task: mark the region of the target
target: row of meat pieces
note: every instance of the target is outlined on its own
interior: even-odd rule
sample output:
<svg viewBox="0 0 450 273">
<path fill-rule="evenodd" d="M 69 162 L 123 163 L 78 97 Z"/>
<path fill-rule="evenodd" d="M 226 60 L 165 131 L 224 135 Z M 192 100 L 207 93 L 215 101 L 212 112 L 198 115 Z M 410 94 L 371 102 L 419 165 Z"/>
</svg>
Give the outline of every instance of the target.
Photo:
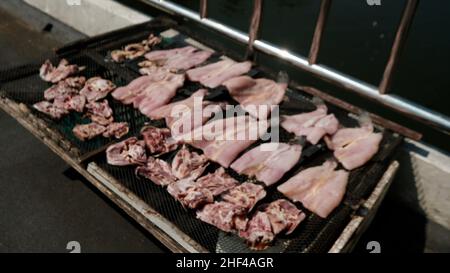
<svg viewBox="0 0 450 273">
<path fill-rule="evenodd" d="M 149 127 L 143 131 L 144 141 L 139 141 L 134 138 L 109 147 L 107 151 L 108 164 L 122 166 L 126 165 L 147 164 L 138 168 L 137 173 L 148 178 L 157 184 L 165 186 L 169 185 L 178 186 L 183 189 L 190 186 L 192 182 L 202 174 L 208 165 L 208 158 L 204 155 L 199 155 L 194 152 L 190 152 L 185 146 L 180 150 L 173 161 L 171 169 L 166 162 L 159 159 L 146 160 L 145 145 L 152 155 L 160 155 L 174 150 L 178 147 L 170 136 L 170 130 Z M 278 181 L 298 162 L 301 152 L 301 146 L 281 143 L 268 143 L 253 149 L 234 162 L 231 167 L 239 173 L 257 177 L 259 181 L 263 181 L 268 186 Z M 297 196 L 297 191 L 285 190 L 287 185 L 299 183 L 305 183 L 307 192 L 314 192 L 317 196 L 308 195 L 320 204 L 322 188 L 326 194 L 328 186 L 341 185 L 335 189 L 335 199 L 327 197 L 335 206 L 329 206 L 324 213 L 313 205 L 309 206 L 304 204 L 310 210 L 325 218 L 341 201 L 346 188 L 349 173 L 345 171 L 335 171 L 337 164 L 332 161 L 327 161 L 321 168 L 319 172 L 311 176 L 307 174 L 314 168 L 307 169 L 295 176 L 279 187 L 280 191 L 292 200 L 307 203 Z M 211 200 L 210 195 L 206 195 L 198 200 L 193 200 L 186 201 L 185 205 L 192 208 L 196 207 L 202 200 Z M 260 150 L 264 153 L 259 156 L 255 156 Z M 174 188 L 171 193 L 178 192 Z M 339 183 L 334 183 L 334 177 Z M 300 187 L 292 187 L 296 190 Z M 311 186 L 315 190 L 310 190 Z"/>
<path fill-rule="evenodd" d="M 115 137 L 119 139 L 128 133 L 129 129 L 127 123 L 119 122 L 114 122 L 113 112 L 109 105 L 107 100 L 100 101 L 109 95 L 116 87 L 111 81 L 98 77 L 94 77 L 88 80 L 84 77 L 68 77 L 82 70 L 75 65 L 70 65 L 64 58 L 57 67 L 53 67 L 52 63 L 47 61 L 42 65 L 40 75 L 43 80 L 52 82 L 60 80 L 44 92 L 45 101 L 34 104 L 35 109 L 48 115 L 55 119 L 60 119 L 64 115 L 68 114 L 72 111 L 82 113 L 86 111 L 86 116 L 90 118 L 92 122 L 89 124 L 78 125 L 74 127 L 73 132 L 76 137 L 83 141 L 91 139 L 102 134 L 105 138 Z"/>
<path fill-rule="evenodd" d="M 226 168 L 230 167 L 239 173 L 255 178 L 269 186 L 276 183 L 290 170 L 297 164 L 301 156 L 302 147 L 299 145 L 283 143 L 269 143 L 261 145 L 249 151 L 236 160 L 239 155 L 264 135 L 268 128 L 268 123 L 264 121 L 259 121 L 247 116 L 215 120 L 182 134 L 173 134 L 174 130 L 165 129 L 172 142 L 188 144 L 203 151 L 205 156 L 210 160 L 218 163 Z M 349 170 L 362 166 L 376 154 L 382 137 L 382 133 L 373 133 L 373 127 L 370 122 L 359 128 L 349 128 L 337 129 L 337 121 L 333 115 L 327 115 L 324 104 L 314 112 L 286 118 L 285 123 L 292 124 L 289 119 L 298 119 L 297 127 L 308 129 L 298 133 L 299 137 L 305 132 L 311 132 L 322 137 L 326 135 L 328 131 L 322 127 L 309 128 L 300 121 L 303 119 L 308 121 L 315 120 L 319 122 L 309 122 L 309 127 L 318 124 L 323 124 L 318 117 L 308 118 L 320 112 L 322 119 L 328 120 L 330 116 L 335 121 L 332 126 L 336 132 L 331 136 L 327 135 L 326 139 L 330 149 L 335 150 L 335 157 Z M 166 107 L 161 112 L 161 117 L 174 106 L 186 101 L 182 101 Z M 166 119 L 168 124 L 177 123 Z M 282 125 L 289 129 L 283 121 Z M 155 143 L 163 139 L 159 138 Z M 189 99 L 195 98 L 195 95 Z"/>
<path fill-rule="evenodd" d="M 287 86 L 287 80 L 286 76 L 279 83 L 266 79 L 253 79 L 247 76 L 242 76 L 250 71 L 252 64 L 248 62 L 238 63 L 229 59 L 224 59 L 220 61 L 191 69 L 193 67 L 201 65 L 211 57 L 212 52 L 205 50 L 199 50 L 191 46 L 181 48 L 153 51 L 145 55 L 147 60 L 139 64 L 142 66 L 141 73 L 146 75 L 136 79 L 127 86 L 117 89 L 113 94 L 114 98 L 121 101 L 125 104 L 131 104 L 152 119 L 152 112 L 169 103 L 176 94 L 177 89 L 183 86 L 186 79 L 195 82 L 200 82 L 204 87 L 215 88 L 221 85 L 225 86 L 236 101 L 255 118 L 267 118 L 270 114 L 273 105 L 277 105 L 283 100 Z"/>
<path fill-rule="evenodd" d="M 245 150 L 267 132 L 270 124 L 264 120 L 257 120 L 248 116 L 244 116 L 213 120 L 203 125 L 214 112 L 220 111 L 221 107 L 216 104 L 202 100 L 207 91 L 202 89 L 198 91 L 188 99 L 164 106 L 150 113 L 154 119 L 166 118 L 166 123 L 171 130 L 172 135 L 178 142 L 187 143 L 202 150 L 209 159 L 218 163 L 227 168 Z M 292 116 L 283 116 L 281 126 L 298 137 L 305 137 L 312 144 L 316 144 L 324 137 L 329 148 L 334 151 L 336 159 L 343 164 L 348 171 L 363 166 L 378 152 L 382 137 L 382 133 L 375 133 L 371 122 L 368 118 L 357 128 L 340 128 L 339 122 L 333 114 L 327 114 L 327 107 L 320 103 L 315 111 Z M 231 167 L 240 173 L 256 177 L 261 181 L 269 185 L 276 183 L 279 179 L 297 163 L 301 153 L 301 146 L 275 143 L 262 146 L 247 153 Z M 267 174 L 265 166 L 276 166 L 279 175 Z M 195 101 L 198 100 L 197 109 L 204 110 L 207 114 L 196 119 Z M 176 113 L 176 107 L 182 109 L 181 118 L 177 119 L 170 114 Z M 288 163 L 279 167 L 275 164 L 281 157 Z M 187 124 L 191 126 L 181 126 Z"/>
<path fill-rule="evenodd" d="M 117 165 L 143 165 L 137 168 L 136 173 L 151 180 L 158 185 L 167 186 L 170 193 L 187 207 L 196 208 L 206 203 L 211 203 L 214 198 L 235 185 L 236 181 L 227 175 L 224 169 L 220 169 L 215 173 L 200 179 L 195 184 L 194 182 L 204 171 L 208 165 L 206 157 L 190 151 L 184 146 L 175 157 L 171 166 L 166 162 L 160 159 L 145 156 L 145 145 L 151 153 L 159 155 L 174 150 L 176 146 L 171 138 L 169 130 L 150 127 L 143 131 L 144 141 L 139 141 L 134 138 L 112 146 L 107 151 L 108 164 Z M 322 217 L 326 218 L 341 202 L 344 195 L 348 179 L 348 172 L 341 170 L 335 171 L 337 164 L 330 161 L 319 167 L 311 168 L 301 172 L 279 187 L 280 192 L 292 200 L 302 202 L 305 207 Z M 232 168 L 241 173 L 240 168 L 250 162 L 261 165 L 256 168 L 246 168 L 245 174 L 249 175 L 253 173 L 260 180 L 267 178 L 280 179 L 287 171 L 293 167 L 300 157 L 301 149 L 299 145 L 268 143 L 254 149 L 249 152 L 232 164 Z M 269 160 L 249 160 L 249 156 L 260 150 L 265 150 L 266 154 L 259 157 Z M 250 210 L 256 202 L 243 201 Z M 288 164 L 280 164 L 284 161 Z"/>
<path fill-rule="evenodd" d="M 283 100 L 288 83 L 278 83 L 272 80 L 266 79 L 253 79 L 248 76 L 239 76 L 246 73 L 250 70 L 251 66 L 250 62 L 239 63 L 229 60 L 224 60 L 219 62 L 192 70 L 189 70 L 186 74 L 175 74 L 165 69 L 157 68 L 147 71 L 148 75 L 143 76 L 136 79 L 126 86 L 118 89 L 112 94 L 114 98 L 126 104 L 131 104 L 143 114 L 153 119 L 154 114 L 160 108 L 168 104 L 175 96 L 178 89 L 184 85 L 187 76 L 190 81 L 200 81 L 205 86 L 209 87 L 222 85 L 226 87 L 233 99 L 240 103 L 241 107 L 257 119 L 268 119 L 273 108 Z M 203 81 L 201 75 L 209 81 L 216 81 L 216 84 L 211 85 Z"/>
<path fill-rule="evenodd" d="M 174 157 L 172 164 L 157 158 L 144 156 L 145 150 L 145 141 L 138 141 L 135 137 L 110 147 L 107 152 L 108 163 L 114 165 L 140 165 L 136 169 L 136 174 L 146 178 L 158 185 L 166 187 L 168 192 L 185 207 L 193 209 L 198 209 L 197 214 L 198 218 L 205 222 L 215 226 L 226 232 L 236 232 L 247 241 L 252 248 L 259 249 L 264 249 L 274 240 L 275 236 L 283 232 L 288 234 L 294 231 L 299 224 L 306 216 L 292 204 L 285 200 L 279 200 L 268 205 L 264 206 L 265 210 L 256 212 L 254 216 L 248 217 L 258 202 L 266 196 L 266 192 L 262 186 L 251 183 L 240 184 L 225 172 L 224 168 L 219 168 L 214 172 L 201 177 L 208 165 L 208 160 L 204 156 L 190 151 L 185 145 Z M 123 156 L 126 152 L 128 158 L 135 158 L 126 162 L 113 159 L 119 154 Z M 220 197 L 220 201 L 215 201 Z"/>
</svg>

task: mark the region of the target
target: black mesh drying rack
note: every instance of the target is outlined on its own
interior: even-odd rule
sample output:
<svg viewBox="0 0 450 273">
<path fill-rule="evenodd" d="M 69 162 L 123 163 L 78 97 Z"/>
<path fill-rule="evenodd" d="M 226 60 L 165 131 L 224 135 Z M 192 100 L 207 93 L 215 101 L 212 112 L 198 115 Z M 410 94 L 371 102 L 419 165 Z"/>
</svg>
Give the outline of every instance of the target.
<svg viewBox="0 0 450 273">
<path fill-rule="evenodd" d="M 17 112 L 23 112 L 16 118 L 23 119 L 33 116 L 33 122 L 29 122 L 29 129 L 38 131 L 46 130 L 55 131 L 59 137 L 59 141 L 52 142 L 61 156 L 111 198 L 115 198 L 118 204 L 128 212 L 133 214 L 138 221 L 149 229 L 157 230 L 158 238 L 168 237 L 180 244 L 183 251 L 233 252 L 245 253 L 250 251 L 242 240 L 233 235 L 225 234 L 214 227 L 197 220 L 193 211 L 187 210 L 178 203 L 162 188 L 157 186 L 150 181 L 136 177 L 132 167 L 116 167 L 108 165 L 103 150 L 114 141 L 100 138 L 85 142 L 78 141 L 71 132 L 74 124 L 86 122 L 81 114 L 72 114 L 58 122 L 30 109 L 31 105 L 43 99 L 43 92 L 49 85 L 39 79 L 38 70 L 43 59 L 32 64 L 0 72 L 0 90 L 2 91 L 3 105 L 13 105 Z M 371 193 L 390 164 L 402 137 L 388 130 L 378 127 L 385 135 L 379 153 L 365 166 L 352 172 L 344 201 L 326 220 L 306 211 L 307 218 L 294 233 L 288 236 L 281 236 L 266 252 L 327 252 L 342 232 L 360 205 Z M 51 58 L 54 63 L 65 57 L 72 63 L 88 67 L 83 73 L 86 77 L 100 76 L 112 80 L 117 86 L 122 86 L 139 76 L 137 64 L 140 59 L 119 64 L 112 62 L 109 57 L 111 50 L 118 49 L 125 45 L 143 40 L 151 33 L 156 34 L 166 33 L 169 29 L 173 34 L 164 38 L 161 49 L 179 47 L 187 44 L 192 33 L 179 23 L 166 18 L 159 18 L 150 22 L 76 42 L 59 49 Z M 128 136 L 138 135 L 142 126 L 149 122 L 156 126 L 164 126 L 162 122 L 152 122 L 132 107 L 126 106 L 109 98 L 116 120 L 129 122 L 131 131 Z M 305 168 L 317 165 L 331 157 L 331 153 L 324 148 L 325 144 L 321 143 L 315 146 L 306 146 L 299 164 L 283 178 L 283 181 Z M 311 95 L 290 88 L 287 93 L 289 100 L 281 105 L 281 114 L 294 114 L 312 110 Z M 329 108 L 345 126 L 354 126 L 358 123 L 349 113 L 330 103 Z M 227 49 L 218 47 L 212 42 L 194 37 L 202 44 L 212 47 L 216 52 L 210 61 L 216 60 L 225 54 L 234 58 L 239 55 Z M 188 82 L 178 92 L 175 101 L 186 98 L 202 86 L 195 83 Z M 268 195 L 261 203 L 266 203 L 283 197 L 272 187 L 268 189 Z M 266 69 L 257 67 L 249 73 L 256 77 L 274 77 Z M 281 130 L 281 141 L 289 141 L 293 136 Z M 246 178 L 229 171 L 238 181 L 243 182 Z M 208 171 L 214 171 L 218 166 L 212 164 Z M 174 154 L 168 154 L 165 159 L 169 160 Z"/>
</svg>

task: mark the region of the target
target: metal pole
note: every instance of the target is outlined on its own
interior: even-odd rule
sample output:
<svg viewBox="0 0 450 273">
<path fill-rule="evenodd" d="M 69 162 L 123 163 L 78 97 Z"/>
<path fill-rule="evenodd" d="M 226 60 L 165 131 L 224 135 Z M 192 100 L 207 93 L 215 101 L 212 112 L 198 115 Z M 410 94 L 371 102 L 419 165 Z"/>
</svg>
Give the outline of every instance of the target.
<svg viewBox="0 0 450 273">
<path fill-rule="evenodd" d="M 345 88 L 379 103 L 404 114 L 414 119 L 430 125 L 445 132 L 450 132 L 450 117 L 426 108 L 408 100 L 394 95 L 380 95 L 377 87 L 336 71 L 323 65 L 310 64 L 306 58 L 292 53 L 286 50 L 279 48 L 268 42 L 260 40 L 255 40 L 254 44 L 254 48 L 263 52 L 281 59 L 288 62 L 305 71 L 309 72 L 318 77 Z M 141 0 L 159 9 L 167 11 L 171 14 L 177 14 L 206 26 L 242 43 L 248 44 L 249 40 L 249 36 L 240 31 L 208 18 L 202 19 L 198 14 L 178 5 L 168 1 L 154 0 Z"/>
<path fill-rule="evenodd" d="M 320 10 L 319 16 L 317 22 L 313 39 L 310 50 L 309 59 L 309 64 L 316 64 L 317 62 L 318 54 L 320 49 L 320 45 L 322 37 L 329 11 L 331 4 L 332 0 L 322 0 Z"/>
<path fill-rule="evenodd" d="M 255 41 L 258 37 L 259 31 L 262 12 L 262 0 L 254 0 L 254 8 L 249 30 L 249 38 L 247 54 L 247 58 L 251 58 L 252 55 L 253 57 L 254 49 L 254 43 Z"/>
<path fill-rule="evenodd" d="M 395 39 L 388 62 L 386 66 L 382 80 L 379 87 L 381 95 L 387 92 L 391 85 L 394 71 L 398 63 L 400 56 L 401 50 L 405 42 L 417 8 L 418 4 L 418 0 L 408 0 L 399 26 L 397 32 Z"/>
<path fill-rule="evenodd" d="M 207 17 L 207 10 L 208 4 L 207 0 L 200 0 L 200 16 L 202 19 Z"/>
</svg>

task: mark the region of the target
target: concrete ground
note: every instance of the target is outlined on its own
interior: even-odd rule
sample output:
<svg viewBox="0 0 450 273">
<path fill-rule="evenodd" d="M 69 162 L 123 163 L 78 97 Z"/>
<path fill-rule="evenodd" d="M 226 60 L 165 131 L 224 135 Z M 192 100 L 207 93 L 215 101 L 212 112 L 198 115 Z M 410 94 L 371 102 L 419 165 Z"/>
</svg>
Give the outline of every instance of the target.
<svg viewBox="0 0 450 273">
<path fill-rule="evenodd" d="M 0 252 L 68 252 L 66 248 L 69 241 L 77 241 L 81 244 L 81 252 L 162 252 L 167 250 L 138 225 L 106 199 L 93 187 L 38 140 L 5 113 L 0 111 L 1 144 L 0 171 Z M 36 16 L 33 26 L 11 14 L 7 9 L 14 8 L 14 2 L 0 4 L 0 45 L 2 64 L 6 66 L 27 62 L 53 47 L 82 36 L 61 24 L 39 14 L 33 10 L 15 10 L 29 19 Z M 49 22 L 54 25 L 51 34 L 37 31 Z"/>
</svg>

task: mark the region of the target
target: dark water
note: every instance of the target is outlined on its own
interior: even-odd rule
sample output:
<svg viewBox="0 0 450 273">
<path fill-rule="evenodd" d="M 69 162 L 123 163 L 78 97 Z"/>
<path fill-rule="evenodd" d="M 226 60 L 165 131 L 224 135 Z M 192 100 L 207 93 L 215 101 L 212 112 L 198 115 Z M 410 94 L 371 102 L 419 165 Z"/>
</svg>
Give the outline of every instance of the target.
<svg viewBox="0 0 450 273">
<path fill-rule="evenodd" d="M 406 0 L 381 0 L 382 6 L 369 6 L 366 0 L 335 0 L 332 4 L 319 55 L 319 63 L 375 85 L 380 83 Z M 450 117 L 450 107 L 447 106 L 450 99 L 450 62 L 450 1 L 438 0 L 420 1 L 407 42 L 403 50 L 398 68 L 395 75 L 391 93 L 400 96 L 444 114 Z M 264 0 L 260 37 L 263 39 L 304 56 L 308 55 L 320 4 L 320 0 Z M 424 141 L 450 151 L 448 134 L 437 131 L 390 110 L 362 98 L 349 91 L 340 89 L 311 77 L 311 75 L 293 68 L 289 69 L 262 56 L 257 59 L 259 63 L 273 68 L 287 70 L 292 78 L 302 84 L 315 86 L 335 96 L 423 133 Z M 241 30 L 247 33 L 253 6 L 253 0 L 209 0 L 208 17 Z M 198 12 L 200 0 L 180 0 L 172 1 Z M 120 2 L 131 2 L 125 0 Z"/>
</svg>

